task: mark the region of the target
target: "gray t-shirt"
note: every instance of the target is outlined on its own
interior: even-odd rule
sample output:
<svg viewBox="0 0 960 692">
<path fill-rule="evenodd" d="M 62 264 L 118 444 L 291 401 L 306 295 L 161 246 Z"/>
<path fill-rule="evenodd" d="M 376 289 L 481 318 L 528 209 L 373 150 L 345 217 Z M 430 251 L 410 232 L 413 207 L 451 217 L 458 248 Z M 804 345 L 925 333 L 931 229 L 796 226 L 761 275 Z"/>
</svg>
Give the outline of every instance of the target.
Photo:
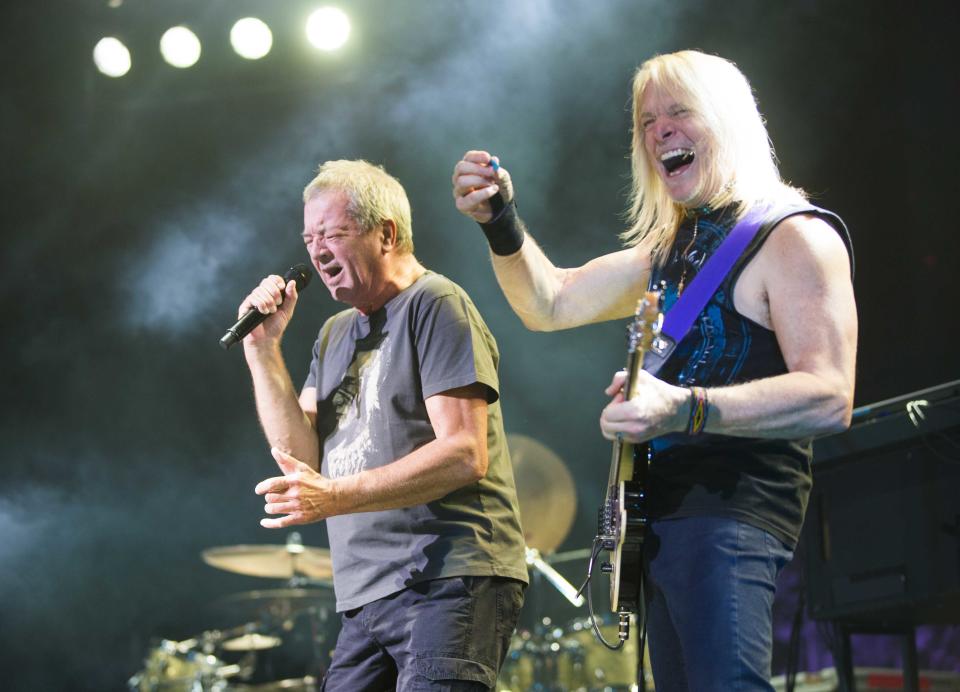
<svg viewBox="0 0 960 692">
<path fill-rule="evenodd" d="M 499 356 L 495 341 L 469 297 L 460 287 L 439 274 L 428 272 L 369 317 L 349 308 L 326 321 L 313 348 L 313 360 L 304 387 L 317 387 L 317 429 L 321 444 L 321 473 L 334 479 L 389 464 L 436 438 L 424 404 L 427 397 L 477 382 L 486 386 L 488 403 L 488 471 L 484 478 L 433 502 L 400 509 L 350 514 L 327 519 L 338 611 L 355 608 L 425 580 L 464 575 L 495 575 L 528 581 L 515 485 L 500 412 L 497 371 Z"/>
</svg>

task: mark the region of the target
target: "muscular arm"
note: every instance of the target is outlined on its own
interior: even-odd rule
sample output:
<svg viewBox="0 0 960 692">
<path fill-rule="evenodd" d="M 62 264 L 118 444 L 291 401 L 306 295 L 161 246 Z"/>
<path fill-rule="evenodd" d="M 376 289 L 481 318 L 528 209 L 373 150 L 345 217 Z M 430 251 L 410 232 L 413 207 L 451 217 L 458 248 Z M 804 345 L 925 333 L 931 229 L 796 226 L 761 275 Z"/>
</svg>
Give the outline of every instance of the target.
<svg viewBox="0 0 960 692">
<path fill-rule="evenodd" d="M 760 274 L 767 302 L 770 326 L 775 333 L 789 372 L 780 376 L 710 391 L 712 424 L 708 418 L 707 431 L 731 435 L 794 438 L 840 431 L 849 425 L 853 402 L 857 337 L 857 316 L 846 248 L 838 235 L 825 221 L 812 217 L 797 216 L 787 219 L 774 232 L 764 246 Z"/>
<path fill-rule="evenodd" d="M 639 246 L 601 256 L 578 268 L 568 269 L 556 268 L 528 234 L 519 251 L 509 256 L 492 255 L 494 270 L 499 284 L 514 311 L 529 329 L 540 331 L 554 331 L 602 321 L 627 317 L 633 313 L 637 299 L 645 289 L 649 271 L 649 253 Z"/>
<path fill-rule="evenodd" d="M 633 313 L 636 301 L 645 288 L 650 269 L 649 247 L 639 246 L 604 255 L 574 269 L 557 268 L 547 257 L 530 235 L 526 234 L 520 249 L 509 255 L 492 254 L 493 266 L 500 286 L 514 311 L 529 329 L 541 331 L 551 331 L 629 316 Z M 490 164 L 493 157 L 485 151 L 468 151 L 456 165 L 453 176 L 453 193 L 458 210 L 481 224 L 493 217 L 489 199 L 499 192 L 507 201 L 514 198 L 509 172 L 501 166 L 496 172 Z"/>
<path fill-rule="evenodd" d="M 785 439 L 796 439 L 846 429 L 851 417 L 854 387 L 857 320 L 847 252 L 838 234 L 823 221 L 810 217 L 793 217 L 785 221 L 772 234 L 754 260 L 758 291 L 752 302 L 761 323 L 768 322 L 775 333 L 789 371 L 785 374 L 727 387 L 708 388 L 709 412 L 705 431 L 723 435 Z M 690 409 L 690 392 L 642 373 L 639 395 L 626 403 L 618 393 L 623 377 L 618 374 L 606 392 L 615 398 L 602 414 L 601 426 L 605 436 L 612 439 L 619 431 L 630 441 L 643 441 L 666 433 L 686 431 Z"/>
<path fill-rule="evenodd" d="M 267 514 L 287 514 L 282 518 L 261 520 L 263 526 L 274 528 L 313 522 L 332 516 L 357 512 L 386 510 L 426 503 L 440 498 L 459 488 L 483 478 L 487 470 L 487 412 L 486 393 L 483 385 L 476 384 L 450 390 L 427 398 L 425 404 L 436 438 L 392 463 L 345 477 L 329 479 L 282 455 L 277 458 L 286 475 L 265 480 L 257 486 L 257 493 L 265 495 Z"/>
</svg>

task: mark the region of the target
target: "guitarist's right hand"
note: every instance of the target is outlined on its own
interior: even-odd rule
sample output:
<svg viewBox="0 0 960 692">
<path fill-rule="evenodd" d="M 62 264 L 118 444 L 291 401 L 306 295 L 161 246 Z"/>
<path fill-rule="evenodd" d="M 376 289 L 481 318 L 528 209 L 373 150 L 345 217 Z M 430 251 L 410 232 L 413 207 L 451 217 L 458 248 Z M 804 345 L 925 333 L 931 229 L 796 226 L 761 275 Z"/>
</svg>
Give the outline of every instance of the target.
<svg viewBox="0 0 960 692">
<path fill-rule="evenodd" d="M 628 399 L 622 390 L 628 373 L 623 369 L 615 373 L 604 393 L 613 398 L 604 409 L 600 419 L 601 431 L 605 438 L 612 440 L 618 438 L 631 443 L 640 443 L 673 432 L 682 432 L 686 430 L 690 412 L 690 390 L 671 385 L 642 370 L 637 371 L 635 396 Z"/>
</svg>

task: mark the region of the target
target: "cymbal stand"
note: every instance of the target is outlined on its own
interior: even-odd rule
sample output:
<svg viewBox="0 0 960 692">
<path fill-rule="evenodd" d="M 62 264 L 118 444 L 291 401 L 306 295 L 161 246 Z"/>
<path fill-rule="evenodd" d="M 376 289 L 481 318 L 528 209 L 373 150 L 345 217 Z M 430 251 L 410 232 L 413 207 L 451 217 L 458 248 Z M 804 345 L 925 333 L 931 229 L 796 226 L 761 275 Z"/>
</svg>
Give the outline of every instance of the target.
<svg viewBox="0 0 960 692">
<path fill-rule="evenodd" d="M 534 548 L 526 547 L 526 562 L 551 583 L 570 603 L 576 607 L 581 607 L 584 603 L 584 597 L 578 593 L 576 588 L 549 564 L 543 560 L 539 551 Z"/>
</svg>

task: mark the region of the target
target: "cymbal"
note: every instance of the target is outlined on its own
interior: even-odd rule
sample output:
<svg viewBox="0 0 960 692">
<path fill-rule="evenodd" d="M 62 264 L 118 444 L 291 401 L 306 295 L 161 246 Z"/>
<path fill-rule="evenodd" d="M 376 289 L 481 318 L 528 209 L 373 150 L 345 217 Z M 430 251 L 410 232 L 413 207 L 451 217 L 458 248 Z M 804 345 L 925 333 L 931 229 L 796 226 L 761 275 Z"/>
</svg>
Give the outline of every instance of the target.
<svg viewBox="0 0 960 692">
<path fill-rule="evenodd" d="M 283 640 L 278 637 L 264 635 L 257 633 L 249 633 L 239 637 L 228 639 L 222 642 L 221 646 L 224 650 L 233 651 L 256 651 L 274 648 L 281 645 Z"/>
<path fill-rule="evenodd" d="M 314 606 L 330 605 L 335 599 L 331 588 L 283 588 L 282 589 L 256 590 L 237 593 L 220 598 L 213 604 L 220 610 L 246 616 L 269 617 L 282 619 Z"/>
<path fill-rule="evenodd" d="M 207 564 L 220 569 L 245 575 L 274 578 L 290 578 L 300 575 L 316 579 L 332 579 L 332 566 L 328 549 L 314 548 L 295 544 L 293 545 L 241 545 L 209 548 L 202 552 L 202 558 Z"/>
<path fill-rule="evenodd" d="M 527 546 L 535 549 L 545 556 L 551 553 L 563 542 L 570 530 L 576 513 L 576 494 L 573 479 L 565 464 L 555 452 L 533 438 L 517 434 L 509 434 L 507 440 L 512 460 L 520 508 L 523 532 Z"/>
</svg>

